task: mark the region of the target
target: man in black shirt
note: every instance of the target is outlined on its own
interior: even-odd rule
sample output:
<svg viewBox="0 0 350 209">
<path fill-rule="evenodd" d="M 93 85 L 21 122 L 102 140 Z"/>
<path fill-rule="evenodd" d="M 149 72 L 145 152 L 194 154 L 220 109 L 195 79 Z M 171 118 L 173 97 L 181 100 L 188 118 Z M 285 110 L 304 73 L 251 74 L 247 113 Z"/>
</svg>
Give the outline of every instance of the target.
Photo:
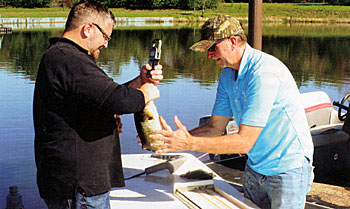
<svg viewBox="0 0 350 209">
<path fill-rule="evenodd" d="M 109 208 L 109 192 L 111 188 L 124 186 L 124 179 L 121 162 L 121 154 L 118 130 L 121 124 L 116 115 L 139 112 L 143 110 L 145 103 L 159 97 L 159 92 L 156 86 L 162 78 L 162 66 L 158 65 L 151 73 L 151 78 L 147 78 L 146 73 L 151 69 L 149 65 L 144 65 L 139 76 L 126 84 L 119 85 L 110 78 L 96 65 L 96 61 L 102 48 L 107 48 L 115 22 L 114 16 L 108 8 L 96 2 L 85 0 L 75 5 L 70 12 L 63 35 L 59 37 L 50 39 L 51 46 L 43 56 L 39 67 L 35 87 L 33 107 L 35 134 L 35 156 L 37 168 L 37 182 L 40 194 L 50 208 Z"/>
</svg>

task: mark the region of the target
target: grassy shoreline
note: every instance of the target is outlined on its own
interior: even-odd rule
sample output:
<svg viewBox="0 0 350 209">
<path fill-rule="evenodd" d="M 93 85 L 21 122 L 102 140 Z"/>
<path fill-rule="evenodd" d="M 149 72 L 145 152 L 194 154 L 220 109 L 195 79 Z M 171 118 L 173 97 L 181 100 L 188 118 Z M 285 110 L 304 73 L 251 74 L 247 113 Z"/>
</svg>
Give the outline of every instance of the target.
<svg viewBox="0 0 350 209">
<path fill-rule="evenodd" d="M 319 4 L 276 3 L 263 3 L 263 22 L 294 22 L 317 23 L 350 23 L 350 6 L 330 6 L 332 5 L 317 3 Z M 110 8 L 116 17 L 173 17 L 178 22 L 200 22 L 205 21 L 206 18 L 219 14 L 227 14 L 235 17 L 243 21 L 248 21 L 248 3 L 221 3 L 219 7 L 215 9 L 209 9 L 205 10 L 204 17 L 201 17 L 202 13 L 201 11 L 171 9 L 159 10 L 133 10 L 118 8 Z M 69 8 L 63 8 L 55 7 L 53 8 L 36 8 L 32 9 L 20 8 L 0 8 L 0 14 L 2 18 L 46 17 L 68 17 Z"/>
</svg>

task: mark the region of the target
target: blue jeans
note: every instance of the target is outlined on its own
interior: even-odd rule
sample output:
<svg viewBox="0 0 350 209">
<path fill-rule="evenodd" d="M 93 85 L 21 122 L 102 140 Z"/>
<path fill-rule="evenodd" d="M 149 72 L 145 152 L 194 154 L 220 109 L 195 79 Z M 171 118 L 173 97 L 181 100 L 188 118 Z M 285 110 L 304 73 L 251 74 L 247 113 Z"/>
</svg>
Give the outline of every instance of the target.
<svg viewBox="0 0 350 209">
<path fill-rule="evenodd" d="M 75 199 L 57 200 L 50 200 L 44 199 L 45 202 L 48 207 L 48 209 L 110 209 L 110 203 L 109 192 L 99 195 L 88 197 L 85 196 L 78 192 L 77 191 Z"/>
<path fill-rule="evenodd" d="M 305 204 L 306 200 L 306 194 L 311 190 L 311 186 L 314 178 L 313 167 L 309 161 L 306 157 L 304 161 L 302 167 L 290 170 L 289 171 L 272 176 L 267 176 L 257 173 L 247 166 L 246 166 L 243 178 L 244 196 L 251 200 L 258 206 L 264 209 L 270 208 L 275 209 L 279 208 L 294 209 L 304 209 Z"/>
</svg>

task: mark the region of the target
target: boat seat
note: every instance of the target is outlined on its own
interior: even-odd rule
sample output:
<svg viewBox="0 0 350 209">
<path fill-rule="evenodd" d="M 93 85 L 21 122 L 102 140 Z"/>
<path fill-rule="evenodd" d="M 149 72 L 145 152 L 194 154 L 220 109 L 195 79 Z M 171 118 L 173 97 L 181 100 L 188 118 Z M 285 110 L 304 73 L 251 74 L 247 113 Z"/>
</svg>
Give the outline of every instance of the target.
<svg viewBox="0 0 350 209">
<path fill-rule="evenodd" d="M 325 125 L 337 123 L 341 123 L 340 122 L 337 116 L 337 111 L 335 110 L 329 97 L 326 92 L 320 91 L 313 91 L 315 92 L 302 93 L 301 96 L 306 114 L 308 123 L 309 126 L 312 127 Z"/>
</svg>

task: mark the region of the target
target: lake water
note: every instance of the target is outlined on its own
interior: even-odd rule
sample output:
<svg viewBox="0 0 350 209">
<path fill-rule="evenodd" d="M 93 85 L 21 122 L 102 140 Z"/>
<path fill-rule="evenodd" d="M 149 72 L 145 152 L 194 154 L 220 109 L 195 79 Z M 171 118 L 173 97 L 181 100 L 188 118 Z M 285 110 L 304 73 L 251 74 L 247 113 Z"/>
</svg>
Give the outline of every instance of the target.
<svg viewBox="0 0 350 209">
<path fill-rule="evenodd" d="M 215 98 L 217 83 L 221 70 L 213 60 L 206 59 L 206 53 L 194 53 L 187 48 L 201 36 L 199 30 L 188 27 L 173 27 L 165 29 L 115 29 L 108 48 L 102 51 L 98 64 L 118 83 L 123 83 L 137 76 L 141 66 L 147 62 L 150 45 L 153 39 L 160 38 L 163 42 L 161 62 L 164 67 L 164 80 L 158 85 L 162 96 L 155 102 L 160 113 L 174 128 L 173 117 L 176 114 L 189 130 L 197 126 L 200 117 L 211 113 Z M 32 118 L 32 99 L 37 69 L 42 55 L 48 47 L 48 38 L 61 35 L 62 28 L 55 29 L 25 30 L 14 31 L 12 35 L 0 35 L 0 208 L 5 208 L 8 186 L 17 185 L 22 196 L 25 209 L 45 207 L 38 193 L 35 180 L 36 170 L 34 160 L 33 142 L 34 134 Z M 289 68 L 293 75 L 301 92 L 321 90 L 326 92 L 332 100 L 341 100 L 350 90 L 350 39 L 349 35 L 350 26 L 328 25 L 284 25 L 280 26 L 264 26 L 263 51 L 271 54 L 282 60 Z M 122 115 L 123 129 L 121 140 L 123 153 L 146 153 L 137 145 L 136 132 L 132 115 Z M 194 153 L 198 156 L 203 153 Z"/>
</svg>

